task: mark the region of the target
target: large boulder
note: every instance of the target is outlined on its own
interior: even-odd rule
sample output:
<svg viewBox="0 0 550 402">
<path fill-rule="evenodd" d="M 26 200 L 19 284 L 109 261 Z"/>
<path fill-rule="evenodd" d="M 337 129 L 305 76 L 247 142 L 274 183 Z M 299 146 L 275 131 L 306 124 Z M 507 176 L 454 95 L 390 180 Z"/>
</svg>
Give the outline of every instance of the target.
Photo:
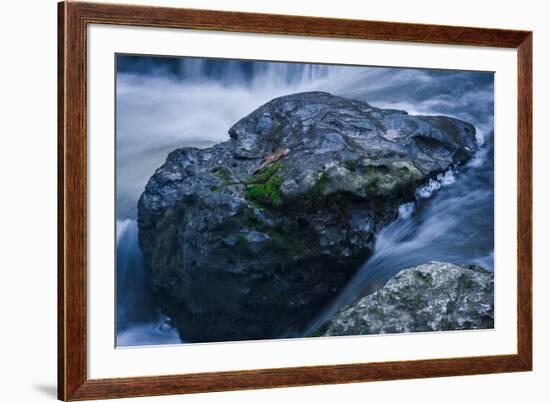
<svg viewBox="0 0 550 402">
<path fill-rule="evenodd" d="M 324 336 L 394 333 L 494 328 L 494 274 L 476 266 L 461 266 L 443 262 L 431 262 L 426 264 L 403 270 L 390 280 L 384 287 L 343 309 L 328 321 L 320 331 Z"/>
<path fill-rule="evenodd" d="M 443 116 L 411 116 L 402 111 L 378 109 L 364 102 L 342 98 L 321 92 L 293 94 L 272 100 L 235 124 L 229 131 L 230 139 L 207 149 L 183 148 L 173 151 L 150 179 L 138 203 L 139 237 L 147 274 L 160 306 L 176 325 L 183 339 L 191 341 L 217 341 L 284 337 L 300 332 L 325 304 L 333 298 L 371 254 L 375 232 L 383 225 L 395 219 L 399 204 L 413 200 L 416 187 L 453 166 L 469 159 L 477 148 L 474 127 L 467 123 Z"/>
</svg>

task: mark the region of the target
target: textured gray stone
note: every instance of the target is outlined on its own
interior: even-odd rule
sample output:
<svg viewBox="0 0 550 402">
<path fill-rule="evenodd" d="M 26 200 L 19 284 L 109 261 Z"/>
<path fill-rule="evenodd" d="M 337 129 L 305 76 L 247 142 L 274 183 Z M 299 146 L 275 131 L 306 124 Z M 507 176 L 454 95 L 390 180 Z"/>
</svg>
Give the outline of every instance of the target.
<svg viewBox="0 0 550 402">
<path fill-rule="evenodd" d="M 485 329 L 494 327 L 494 279 L 492 273 L 475 266 L 461 266 L 443 262 L 430 262 L 430 263 L 403 270 L 394 277 L 382 288 L 345 308 L 329 320 L 322 331 L 323 336 L 375 334 L 470 329 Z"/>
</svg>

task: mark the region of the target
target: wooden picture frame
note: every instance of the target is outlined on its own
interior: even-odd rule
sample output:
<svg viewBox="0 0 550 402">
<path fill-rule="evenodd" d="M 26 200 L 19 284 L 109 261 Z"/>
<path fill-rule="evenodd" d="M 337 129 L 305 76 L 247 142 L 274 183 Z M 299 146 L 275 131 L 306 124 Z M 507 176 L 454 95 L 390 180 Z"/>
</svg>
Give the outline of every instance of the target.
<svg viewBox="0 0 550 402">
<path fill-rule="evenodd" d="M 413 24 L 229 12 L 71 2 L 61 2 L 58 6 L 58 129 L 58 373 L 58 396 L 60 400 L 82 400 L 298 386 L 326 384 L 527 371 L 532 368 L 532 32 L 478 28 Z M 87 25 L 101 24 L 291 35 L 494 47 L 517 49 L 518 85 L 518 163 L 517 302 L 517 354 L 323 366 L 317 366 L 145 377 L 102 379 L 89 379 L 87 375 L 87 99 Z"/>
</svg>

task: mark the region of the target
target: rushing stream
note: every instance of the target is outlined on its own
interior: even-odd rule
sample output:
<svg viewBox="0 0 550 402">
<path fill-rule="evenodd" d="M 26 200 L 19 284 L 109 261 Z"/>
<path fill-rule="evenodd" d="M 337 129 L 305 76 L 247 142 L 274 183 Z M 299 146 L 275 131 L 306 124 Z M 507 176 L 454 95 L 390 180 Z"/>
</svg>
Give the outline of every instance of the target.
<svg viewBox="0 0 550 402">
<path fill-rule="evenodd" d="M 400 206 L 400 217 L 378 234 L 373 255 L 358 271 L 354 278 L 333 302 L 312 323 L 310 329 L 314 329 L 340 308 L 352 301 L 381 287 L 401 269 L 436 260 L 465 264 L 477 264 L 489 270 L 493 268 L 493 73 L 432 70 L 314 65 L 279 63 L 118 56 L 117 65 L 117 346 L 128 346 L 179 343 L 179 336 L 159 310 L 145 278 L 141 253 L 137 241 L 136 203 L 148 179 L 170 151 L 178 147 L 189 146 L 203 148 L 228 139 L 227 131 L 231 125 L 264 103 L 278 96 L 304 91 L 319 90 L 366 101 L 377 107 L 401 109 L 413 114 L 437 114 L 460 118 L 476 126 L 481 147 L 474 159 L 466 165 L 450 171 L 418 190 L 416 202 Z"/>
</svg>

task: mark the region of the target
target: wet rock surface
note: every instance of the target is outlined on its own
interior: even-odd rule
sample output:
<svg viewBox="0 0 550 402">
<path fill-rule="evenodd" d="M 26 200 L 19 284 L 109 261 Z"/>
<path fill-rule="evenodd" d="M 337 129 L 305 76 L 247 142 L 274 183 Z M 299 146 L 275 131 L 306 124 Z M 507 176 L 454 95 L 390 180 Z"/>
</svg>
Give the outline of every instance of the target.
<svg viewBox="0 0 550 402">
<path fill-rule="evenodd" d="M 373 334 L 493 328 L 494 324 L 494 275 L 477 266 L 463 266 L 442 262 L 430 262 L 430 263 L 403 270 L 390 280 L 384 287 L 343 309 L 326 323 L 319 332 L 324 336 Z"/>
<path fill-rule="evenodd" d="M 333 298 L 371 254 L 375 235 L 378 229 L 396 218 L 398 206 L 414 199 L 415 188 L 438 174 L 471 158 L 477 147 L 474 127 L 468 123 L 442 116 L 411 116 L 402 111 L 378 109 L 366 103 L 319 92 L 293 94 L 272 100 L 238 122 L 229 131 L 230 140 L 207 149 L 181 148 L 172 152 L 150 179 L 138 203 L 139 240 L 144 257 L 146 272 L 159 304 L 178 329 L 183 339 L 195 342 L 277 338 L 300 332 L 316 313 Z"/>
</svg>

